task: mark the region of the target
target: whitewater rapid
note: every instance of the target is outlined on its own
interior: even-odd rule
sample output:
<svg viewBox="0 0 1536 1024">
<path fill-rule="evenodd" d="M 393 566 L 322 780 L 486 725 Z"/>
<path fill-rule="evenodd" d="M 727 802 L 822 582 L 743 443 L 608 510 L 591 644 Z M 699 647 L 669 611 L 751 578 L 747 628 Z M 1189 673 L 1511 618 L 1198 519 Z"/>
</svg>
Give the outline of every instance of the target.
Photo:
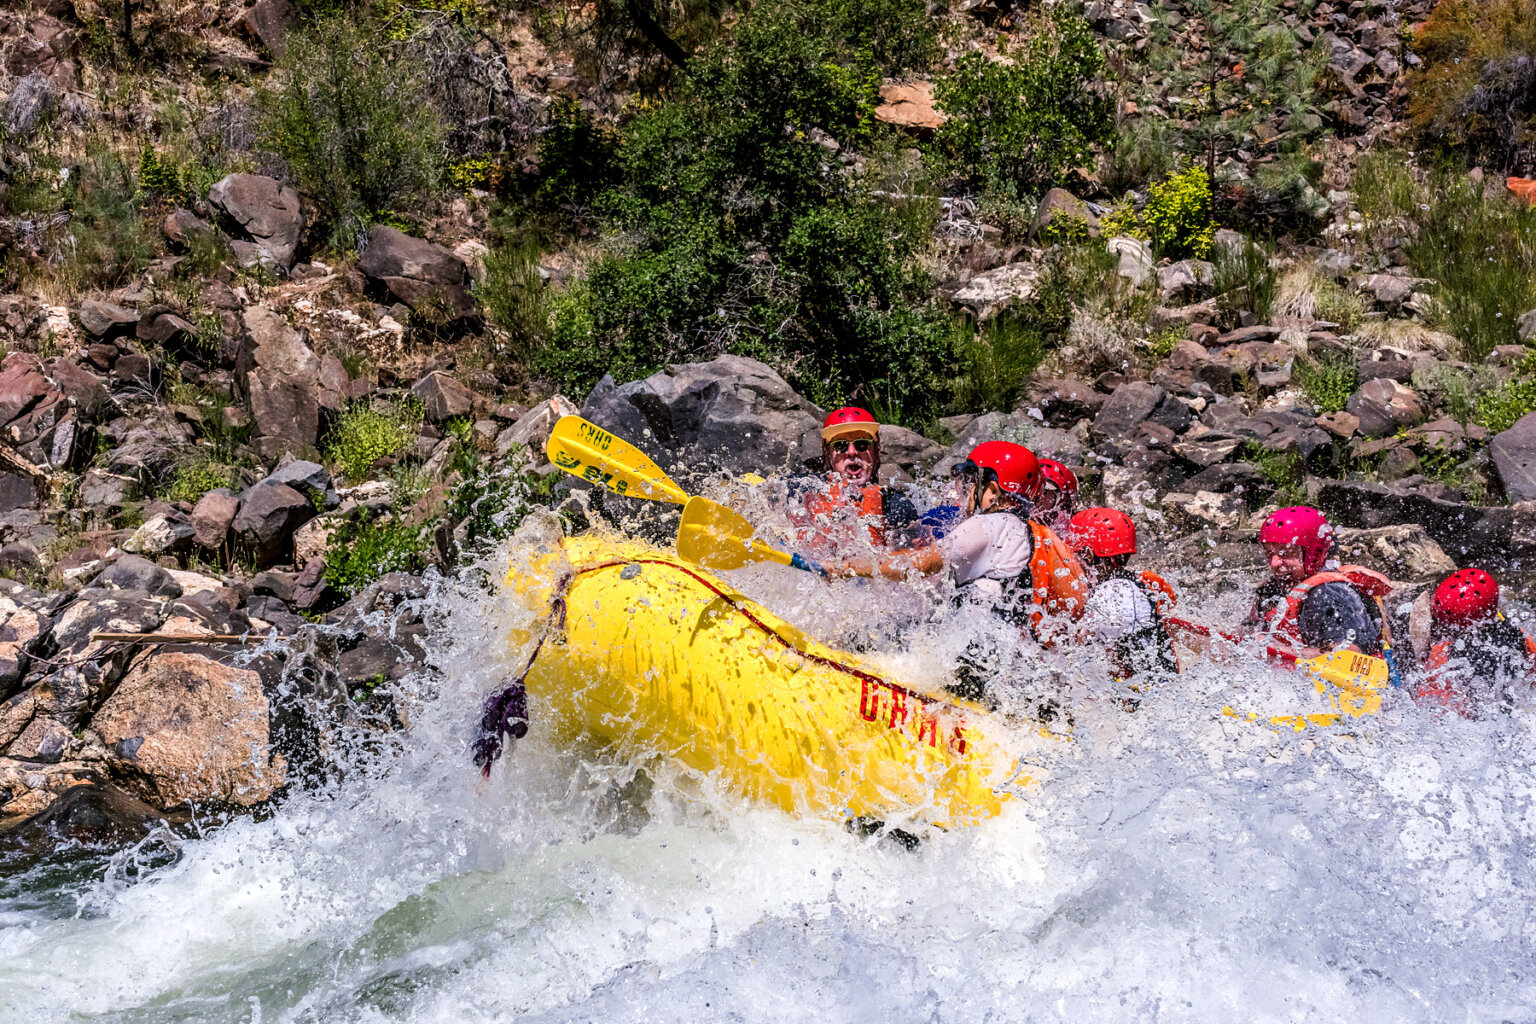
<svg viewBox="0 0 1536 1024">
<path fill-rule="evenodd" d="M 1345 731 L 1285 733 L 1220 714 L 1236 693 L 1258 702 L 1290 685 L 1259 665 L 1200 666 L 1126 713 L 1092 658 L 1069 658 L 1058 673 L 1075 690 L 1075 737 L 1051 760 L 1052 781 L 983 826 L 926 836 L 917 848 L 757 807 L 665 763 L 615 764 L 590 751 L 557 749 L 537 727 L 483 780 L 469 763 L 468 744 L 481 697 L 518 667 L 505 638 L 521 614 L 467 576 L 433 591 L 432 671 L 405 682 L 412 726 L 384 747 L 359 747 L 341 779 L 293 793 L 266 818 L 238 817 L 190 839 L 165 832 L 112 856 L 65 852 L 0 881 L 0 1021 L 170 1022 L 761 1021 L 1108 1021 L 1536 1021 L 1536 751 L 1531 707 L 1479 722 L 1430 714 L 1394 692 L 1383 712 Z M 780 611 L 804 617 L 807 579 L 790 579 Z M 894 658 L 938 659 L 942 645 Z"/>
</svg>

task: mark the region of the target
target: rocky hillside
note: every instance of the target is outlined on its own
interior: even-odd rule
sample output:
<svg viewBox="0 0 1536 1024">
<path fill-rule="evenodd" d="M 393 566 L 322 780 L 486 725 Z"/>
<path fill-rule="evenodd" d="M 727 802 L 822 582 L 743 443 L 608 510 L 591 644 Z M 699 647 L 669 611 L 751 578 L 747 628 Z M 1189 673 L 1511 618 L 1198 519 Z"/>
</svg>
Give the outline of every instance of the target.
<svg viewBox="0 0 1536 1024">
<path fill-rule="evenodd" d="M 1332 515 L 1359 556 L 1403 582 L 1405 599 L 1458 563 L 1519 567 L 1536 545 L 1536 226 L 1532 107 L 1521 83 L 1522 22 L 1487 38 L 1467 13 L 1531 3 L 1100 2 L 1026 10 L 991 0 L 927 6 L 892 0 L 867 11 L 823 0 L 716 9 L 308 2 L 118 5 L 50 0 L 1 13 L 0 204 L 0 820 L 64 821 L 61 793 L 129 816 L 262 805 L 324 760 L 333 736 L 408 723 L 392 684 L 420 666 L 422 572 L 462 564 L 537 504 L 573 505 L 541 448 L 555 419 L 574 410 L 650 447 L 664 466 L 732 473 L 812 469 L 822 409 L 856 400 L 878 410 L 893 481 L 919 481 L 986 437 L 1021 440 L 1078 468 L 1094 500 L 1134 511 L 1169 563 L 1229 578 L 1251 560 L 1251 532 L 1267 506 L 1308 499 Z M 99 632 L 295 636 L 247 659 L 236 644 L 145 644 L 92 638 Z"/>
</svg>

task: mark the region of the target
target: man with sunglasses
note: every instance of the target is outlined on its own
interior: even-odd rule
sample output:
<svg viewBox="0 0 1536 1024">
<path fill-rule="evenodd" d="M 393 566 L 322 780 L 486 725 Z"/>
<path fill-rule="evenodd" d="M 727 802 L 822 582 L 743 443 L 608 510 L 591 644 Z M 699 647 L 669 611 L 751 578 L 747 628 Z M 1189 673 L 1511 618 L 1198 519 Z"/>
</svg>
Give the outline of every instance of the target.
<svg viewBox="0 0 1536 1024">
<path fill-rule="evenodd" d="M 903 543 L 919 519 L 915 506 L 903 494 L 879 485 L 876 476 L 879 469 L 879 424 L 868 410 L 846 406 L 827 415 L 821 431 L 823 461 L 828 471 L 825 484 L 809 489 L 798 506 L 792 506 L 790 514 L 800 548 L 820 558 L 836 557 L 852 551 Z"/>
<path fill-rule="evenodd" d="M 1042 484 L 1038 460 L 1025 446 L 992 440 L 978 446 L 951 471 L 963 482 L 965 495 L 961 522 L 931 546 L 898 550 L 878 559 L 847 559 L 822 565 L 829 576 L 881 576 L 902 580 L 911 572 L 934 576 L 949 567 L 964 598 L 985 604 L 1043 643 L 1057 639 L 1067 620 L 1082 616 L 1088 587 L 1078 558 L 1050 527 L 1028 519 L 1032 503 Z"/>
</svg>

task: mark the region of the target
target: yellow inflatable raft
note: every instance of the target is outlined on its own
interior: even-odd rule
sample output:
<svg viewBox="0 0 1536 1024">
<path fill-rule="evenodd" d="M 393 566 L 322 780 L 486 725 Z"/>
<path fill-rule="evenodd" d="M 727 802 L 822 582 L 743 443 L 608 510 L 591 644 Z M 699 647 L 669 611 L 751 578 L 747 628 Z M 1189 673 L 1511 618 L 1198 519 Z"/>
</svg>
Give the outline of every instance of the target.
<svg viewBox="0 0 1536 1024">
<path fill-rule="evenodd" d="M 538 725 L 567 740 L 586 739 L 624 754 L 660 753 L 702 773 L 712 773 L 739 792 L 797 814 L 942 826 L 973 823 L 998 814 L 1004 801 L 1042 774 L 1024 760 L 1024 751 L 1053 741 L 965 700 L 913 688 L 874 669 L 854 655 L 819 644 L 709 572 L 651 546 L 589 535 L 563 540 L 572 572 L 565 582 L 564 629 L 552 632 L 535 657 L 526 682 Z"/>
</svg>

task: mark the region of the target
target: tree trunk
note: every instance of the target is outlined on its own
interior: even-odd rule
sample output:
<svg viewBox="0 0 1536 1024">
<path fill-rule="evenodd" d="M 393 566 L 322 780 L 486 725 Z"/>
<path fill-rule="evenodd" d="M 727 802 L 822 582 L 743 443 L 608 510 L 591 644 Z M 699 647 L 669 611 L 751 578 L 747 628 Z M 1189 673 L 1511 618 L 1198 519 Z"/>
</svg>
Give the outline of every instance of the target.
<svg viewBox="0 0 1536 1024">
<path fill-rule="evenodd" d="M 133 37 L 132 14 L 132 0 L 123 0 L 122 8 L 123 14 L 123 32 L 126 50 L 129 58 L 137 56 L 137 48 Z"/>
<path fill-rule="evenodd" d="M 656 19 L 644 5 L 644 0 L 624 0 L 625 12 L 649 43 L 678 68 L 686 68 L 689 56 L 678 43 L 670 38 Z"/>
</svg>

